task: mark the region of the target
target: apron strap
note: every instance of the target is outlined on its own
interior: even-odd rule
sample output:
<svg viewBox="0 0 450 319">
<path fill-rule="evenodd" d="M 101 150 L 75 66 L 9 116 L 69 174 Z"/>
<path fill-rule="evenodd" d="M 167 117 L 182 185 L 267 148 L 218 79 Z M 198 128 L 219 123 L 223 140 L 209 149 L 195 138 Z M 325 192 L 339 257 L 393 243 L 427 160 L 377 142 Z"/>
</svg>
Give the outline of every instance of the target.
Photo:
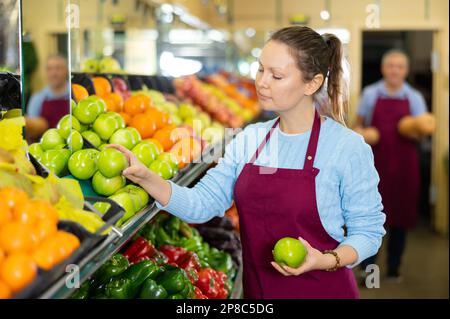
<svg viewBox="0 0 450 319">
<path fill-rule="evenodd" d="M 250 161 L 251 165 L 252 164 L 254 163 L 265 146 L 269 140 L 273 132 L 278 125 L 280 121 L 280 118 L 278 118 L 275 122 L 270 130 L 267 134 L 264 139 L 259 146 Z"/>
<path fill-rule="evenodd" d="M 321 122 L 320 117 L 316 109 L 315 111 L 315 116 L 311 133 L 308 145 L 307 151 L 305 156 L 304 167 L 305 170 L 309 170 L 313 169 L 314 161 L 317 149 L 318 141 L 320 132 Z"/>
</svg>

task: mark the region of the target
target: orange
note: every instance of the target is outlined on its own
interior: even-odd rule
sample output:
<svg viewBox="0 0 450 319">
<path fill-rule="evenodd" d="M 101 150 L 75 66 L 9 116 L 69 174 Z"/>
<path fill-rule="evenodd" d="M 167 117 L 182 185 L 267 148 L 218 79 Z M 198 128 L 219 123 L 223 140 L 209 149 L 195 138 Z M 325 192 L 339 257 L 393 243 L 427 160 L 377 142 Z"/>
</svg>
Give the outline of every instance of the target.
<svg viewBox="0 0 450 319">
<path fill-rule="evenodd" d="M 119 112 L 119 114 L 123 119 L 126 125 L 128 125 L 131 121 L 132 118 L 131 117 L 129 114 L 123 112 Z"/>
<path fill-rule="evenodd" d="M 78 84 L 72 84 L 72 91 L 74 98 L 77 103 L 82 100 L 90 96 L 87 90 L 82 86 Z"/>
<path fill-rule="evenodd" d="M 142 114 L 139 114 L 133 117 L 130 123 L 130 126 L 136 128 L 140 134 L 143 139 L 149 138 L 153 136 L 157 129 L 156 122 L 149 117 L 146 113 Z"/>
<path fill-rule="evenodd" d="M 27 201 L 25 202 L 20 204 L 16 204 L 16 205 L 13 210 L 13 220 L 18 222 L 32 226 L 36 223 L 38 219 L 36 211 L 32 201 Z"/>
<path fill-rule="evenodd" d="M 158 140 L 163 147 L 164 151 L 169 151 L 167 150 L 171 149 L 174 144 L 172 140 L 171 139 L 171 129 L 161 129 L 157 131 L 153 136 L 154 139 Z"/>
<path fill-rule="evenodd" d="M 95 92 L 95 94 L 99 96 L 103 96 L 112 92 L 112 88 L 110 83 L 107 78 L 101 77 L 93 77 L 92 80 L 94 86 Z"/>
<path fill-rule="evenodd" d="M 168 122 L 167 117 L 160 111 L 155 108 L 152 107 L 145 112 L 145 114 L 155 121 L 158 130 L 164 128 Z"/>
<path fill-rule="evenodd" d="M 63 260 L 70 256 L 79 246 L 80 244 L 79 238 L 74 235 L 70 233 L 62 231 L 59 231 L 54 235 L 56 243 L 56 254 L 58 262 Z"/>
<path fill-rule="evenodd" d="M 35 235 L 38 242 L 56 233 L 57 231 L 57 224 L 54 222 L 50 220 L 40 220 L 34 228 L 33 233 Z"/>
<path fill-rule="evenodd" d="M 124 103 L 123 100 L 122 96 L 116 93 L 111 93 L 103 96 L 103 98 L 107 106 L 107 110 L 113 112 L 122 112 Z"/>
<path fill-rule="evenodd" d="M 43 245 L 41 244 L 37 249 L 33 251 L 32 255 L 31 255 L 35 263 L 41 268 L 45 270 L 49 270 L 55 265 L 56 255 L 53 248 L 49 247 L 49 245 Z"/>
<path fill-rule="evenodd" d="M 0 266 L 0 280 L 10 287 L 13 293 L 17 292 L 21 290 L 31 283 L 36 276 L 37 272 L 37 268 L 36 264 L 31 257 L 24 253 L 15 253 L 8 256 L 5 260 Z"/>
<path fill-rule="evenodd" d="M 0 247 L 7 253 L 11 253 L 19 251 L 29 251 L 33 246 L 33 241 L 32 228 L 28 225 L 18 222 L 14 221 L 4 225 L 0 229 Z"/>
<path fill-rule="evenodd" d="M 164 149 L 161 143 L 157 140 L 153 138 L 149 138 L 151 139 L 146 139 L 144 140 L 155 144 L 157 147 L 159 151 L 159 153 L 163 153 L 164 151 Z"/>
<path fill-rule="evenodd" d="M 10 299 L 12 297 L 12 293 L 11 290 L 8 285 L 7 286 L 4 282 L 0 281 L 0 299 Z"/>
<path fill-rule="evenodd" d="M 171 129 L 171 139 L 174 144 L 184 138 L 188 138 L 191 137 L 191 133 L 189 129 L 186 127 L 176 127 L 178 128 Z"/>
<path fill-rule="evenodd" d="M 1 248 L 0 251 L 0 266 L 1 264 L 5 258 L 5 253 Z"/>
<path fill-rule="evenodd" d="M 124 105 L 124 112 L 132 116 L 145 112 L 146 110 L 145 102 L 138 96 L 133 96 L 126 100 L 126 101 Z"/>
<path fill-rule="evenodd" d="M 11 187 L 6 187 L 0 190 L 0 199 L 7 204 L 10 208 L 14 208 L 15 205 L 21 203 L 27 202 L 29 198 L 26 192 L 17 188 Z"/>
<path fill-rule="evenodd" d="M 139 93 L 135 95 L 134 96 L 142 100 L 143 104 L 144 102 L 145 110 L 151 109 L 149 108 L 153 107 L 153 103 L 150 97 L 144 94 L 140 93 Z"/>
<path fill-rule="evenodd" d="M 12 213 L 10 208 L 6 202 L 0 201 L 0 226 L 8 222 L 12 219 Z"/>
<path fill-rule="evenodd" d="M 58 221 L 58 212 L 55 207 L 48 202 L 49 201 L 38 199 L 33 199 L 29 201 L 30 204 L 33 208 L 36 213 L 38 220 L 47 220 L 52 222 L 56 224 Z"/>
</svg>

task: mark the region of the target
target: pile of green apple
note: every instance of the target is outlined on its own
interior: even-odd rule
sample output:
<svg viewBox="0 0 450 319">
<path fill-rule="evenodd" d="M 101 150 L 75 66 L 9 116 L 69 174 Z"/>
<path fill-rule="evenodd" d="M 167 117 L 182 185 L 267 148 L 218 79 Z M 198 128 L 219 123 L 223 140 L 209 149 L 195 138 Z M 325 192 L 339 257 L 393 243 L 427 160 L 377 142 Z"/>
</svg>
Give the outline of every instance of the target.
<svg viewBox="0 0 450 319">
<path fill-rule="evenodd" d="M 87 59 L 83 62 L 82 71 L 82 72 L 91 73 L 119 73 L 122 71 L 119 62 L 115 59 L 111 57 L 104 57 L 100 59 Z"/>
</svg>

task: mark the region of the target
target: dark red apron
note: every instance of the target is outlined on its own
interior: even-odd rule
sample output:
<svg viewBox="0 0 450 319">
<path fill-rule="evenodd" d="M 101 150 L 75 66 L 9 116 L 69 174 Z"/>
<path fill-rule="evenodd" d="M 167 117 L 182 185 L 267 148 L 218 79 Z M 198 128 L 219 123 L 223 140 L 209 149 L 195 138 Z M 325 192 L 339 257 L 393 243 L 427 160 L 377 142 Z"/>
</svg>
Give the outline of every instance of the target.
<svg viewBox="0 0 450 319">
<path fill-rule="evenodd" d="M 371 126 L 377 128 L 380 134 L 380 141 L 373 147 L 375 165 L 380 177 L 379 190 L 382 197 L 382 201 L 386 215 L 386 224 L 391 227 L 410 228 L 415 225 L 417 217 L 417 207 L 419 195 L 420 183 L 420 175 L 418 155 L 415 142 L 399 134 L 397 126 L 399 122 L 402 118 L 411 114 L 409 102 L 407 98 L 402 99 L 396 98 L 387 98 L 379 96 L 376 102 L 373 113 Z"/>
<path fill-rule="evenodd" d="M 290 299 L 313 298 L 358 298 L 359 294 L 353 272 L 347 268 L 341 268 L 335 272 L 313 271 L 297 276 L 286 277 L 274 269 L 270 263 L 273 261 L 272 250 L 276 242 L 283 237 L 304 238 L 315 248 L 321 251 L 334 249 L 340 244 L 328 234 L 322 225 L 316 203 L 315 182 L 319 169 L 313 167 L 320 130 L 320 118 L 317 111 L 308 146 L 303 169 L 291 169 L 279 168 L 275 170 L 255 165 L 255 161 L 270 138 L 271 134 L 279 123 L 279 118 L 275 123 L 255 153 L 250 162 L 246 164 L 236 182 L 234 196 L 240 219 L 244 271 L 243 273 L 244 297 L 250 299 L 277 299 L 281 298 Z"/>
<path fill-rule="evenodd" d="M 66 99 L 45 100 L 43 104 L 41 112 L 41 116 L 47 120 L 50 128 L 56 127 L 60 119 L 65 115 L 70 114 L 70 100 L 66 98 Z"/>
</svg>

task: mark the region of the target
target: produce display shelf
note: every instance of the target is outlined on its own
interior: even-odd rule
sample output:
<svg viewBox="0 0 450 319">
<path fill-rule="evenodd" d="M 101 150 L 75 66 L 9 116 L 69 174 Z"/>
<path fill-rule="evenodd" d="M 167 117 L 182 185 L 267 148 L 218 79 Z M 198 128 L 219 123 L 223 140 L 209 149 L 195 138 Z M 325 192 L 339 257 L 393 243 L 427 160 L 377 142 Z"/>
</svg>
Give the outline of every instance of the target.
<svg viewBox="0 0 450 319">
<path fill-rule="evenodd" d="M 116 253 L 120 250 L 122 246 L 134 236 L 139 230 L 156 216 L 159 210 L 153 200 L 149 205 L 140 212 L 134 216 L 132 220 L 119 230 L 114 228 L 105 240 L 97 246 L 93 248 L 89 254 L 77 264 L 78 268 L 78 275 L 80 285 L 85 281 L 99 268 Z M 213 163 L 217 161 L 223 154 L 225 143 L 220 143 L 206 148 L 203 153 L 203 160 L 199 163 L 191 163 L 188 170 L 184 170 L 173 180 L 177 185 L 184 186 L 189 186 L 199 177 L 207 171 Z M 39 296 L 39 299 L 61 299 L 68 298 L 76 289 L 67 286 L 68 273 L 59 278 L 49 289 Z M 228 135 L 224 140 L 228 140 L 233 135 Z M 76 277 L 75 273 L 71 273 L 72 278 Z"/>
</svg>

